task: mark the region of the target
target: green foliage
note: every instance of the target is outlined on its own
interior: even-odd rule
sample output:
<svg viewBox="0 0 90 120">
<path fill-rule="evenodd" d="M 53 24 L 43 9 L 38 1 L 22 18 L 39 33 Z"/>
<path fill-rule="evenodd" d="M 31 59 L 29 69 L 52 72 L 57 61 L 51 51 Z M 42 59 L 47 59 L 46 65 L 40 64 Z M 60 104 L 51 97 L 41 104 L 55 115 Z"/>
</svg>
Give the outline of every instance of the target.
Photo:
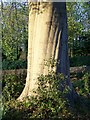
<svg viewBox="0 0 90 120">
<path fill-rule="evenodd" d="M 90 56 L 73 56 L 75 57 L 71 57 L 70 60 L 70 65 L 71 67 L 78 66 L 84 66 L 82 65 L 90 66 Z"/>
<path fill-rule="evenodd" d="M 28 22 L 27 23 L 28 19 L 28 6 L 25 4 L 20 3 L 16 2 L 14 2 L 8 3 L 10 2 L 3 3 L 2 1 L 1 7 L 2 23 L 2 28 L 0 32 L 2 33 L 2 46 L 3 52 L 2 50 L 3 56 L 1 56 L 6 58 L 4 59 L 11 60 L 18 60 L 19 53 L 19 49 L 22 48 L 23 48 L 25 53 L 27 53 L 27 49 L 25 48 L 27 48 L 28 32 L 28 26 L 27 28 Z"/>
<path fill-rule="evenodd" d="M 75 118 L 84 120 L 90 118 L 90 72 L 86 72 L 88 73 L 83 73 L 85 74 L 81 77 L 82 78 L 74 81 L 73 80 L 73 84 L 74 88 L 78 95 L 78 97 L 75 103 L 74 107 L 72 111 L 73 112 L 73 116 L 75 116 Z M 76 117 L 77 116 L 79 117 Z"/>
<path fill-rule="evenodd" d="M 18 120 L 20 119 L 25 120 L 29 120 L 39 118 L 46 120 L 47 119 L 61 119 L 59 120 L 66 119 L 66 118 L 71 120 L 74 119 L 76 119 L 74 120 L 80 119 L 84 120 L 89 118 L 90 116 L 90 102 L 89 98 L 90 94 L 90 80 L 89 82 L 90 77 L 90 73 L 87 73 L 83 75 L 82 79 L 77 81 L 73 81 L 73 84 L 75 89 L 79 96 L 78 97 L 73 108 L 69 107 L 69 105 L 68 101 L 65 97 L 68 91 L 68 87 L 67 87 L 62 74 L 55 75 L 54 72 L 52 72 L 47 75 L 46 76 L 42 75 L 38 78 L 39 82 L 38 83 L 38 91 L 34 93 L 37 95 L 33 97 L 28 97 L 23 100 L 23 102 L 20 102 L 14 99 L 18 97 L 24 86 L 23 81 L 22 81 L 25 77 L 26 76 L 18 77 L 11 75 L 6 75 L 3 80 L 5 80 L 5 82 L 3 82 L 3 95 L 5 96 L 3 100 L 2 111 L 3 109 L 3 115 L 2 120 Z M 60 87 L 61 89 L 64 84 L 64 88 L 65 88 L 63 92 L 59 91 Z M 15 80 L 17 82 L 14 84 Z M 7 96 L 10 94 L 10 97 Z M 18 92 L 19 90 L 19 94 Z M 61 84 L 58 84 L 59 83 Z"/>
<path fill-rule="evenodd" d="M 39 80 L 38 85 L 38 91 L 36 92 L 37 96 L 36 99 L 37 97 L 36 110 L 33 112 L 32 117 L 35 118 L 45 118 L 43 119 L 47 118 L 45 119 L 52 118 L 61 118 L 66 117 L 70 114 L 68 114 L 68 109 L 67 111 L 66 105 L 68 105 L 68 102 L 66 98 L 65 97 L 66 93 L 68 92 L 68 88 L 67 88 L 66 84 L 64 84 L 65 79 L 64 79 L 63 75 L 59 74 L 61 75 L 54 75 L 56 74 L 52 72 L 50 73 L 49 74 L 45 76 L 41 75 L 38 79 Z M 58 90 L 61 88 L 63 87 L 65 89 L 62 91 Z"/>
<path fill-rule="evenodd" d="M 78 55 L 89 55 L 90 51 L 90 48 L 88 46 L 90 42 L 90 38 L 89 35 L 90 37 L 89 22 L 90 15 L 89 12 L 90 14 L 89 9 L 90 5 L 89 3 L 79 2 L 80 3 L 76 2 L 69 3 L 71 2 L 67 3 L 67 8 L 68 24 L 68 33 L 69 37 L 68 35 L 69 52 L 70 57 Z"/>
<path fill-rule="evenodd" d="M 59 118 L 66 118 L 70 116 L 70 113 L 68 109 L 69 105 L 69 103 L 65 97 L 66 93 L 67 95 L 68 89 L 65 83 L 64 85 L 63 83 L 65 80 L 63 76 L 64 75 L 58 74 L 60 75 L 54 75 L 56 74 L 52 72 L 47 75 L 46 76 L 42 75 L 38 78 L 38 89 L 36 93 L 35 91 L 36 96 L 24 98 L 26 99 L 24 101 L 20 103 L 20 102 L 14 100 L 6 102 L 3 108 L 4 108 L 3 119 L 1 120 L 8 120 L 8 119 L 12 120 L 25 119 L 29 120 L 31 118 L 40 118 L 44 119 Z M 63 84 L 65 89 L 62 92 L 58 89 L 61 87 L 63 87 Z M 4 89 L 6 89 L 5 87 Z M 9 88 L 9 85 L 8 86 Z"/>
<path fill-rule="evenodd" d="M 90 41 L 90 37 L 89 33 L 90 35 L 89 31 L 88 33 L 84 32 L 84 33 L 81 34 L 83 35 L 79 35 L 78 39 L 74 41 L 73 46 L 73 52 L 74 56 L 83 55 L 89 55 L 90 51 L 90 46 L 89 48 Z"/>
<path fill-rule="evenodd" d="M 69 44 L 72 45 L 73 45 L 73 42 L 74 38 L 78 37 L 78 34 L 79 36 L 82 32 L 83 27 L 82 23 L 77 21 L 78 15 L 81 11 L 81 9 L 76 7 L 78 6 L 78 3 L 76 2 L 71 2 L 73 3 L 69 2 L 71 3 L 67 3 L 67 10 L 68 22 L 68 26 L 69 40 Z M 80 12 L 77 13 L 78 9 Z M 81 5 L 80 3 L 79 7 Z M 80 17 L 79 19 L 81 19 Z M 80 15 L 79 14 L 79 16 L 80 16 Z"/>
<path fill-rule="evenodd" d="M 2 88 L 3 100 L 5 100 L 5 102 L 8 101 L 10 101 L 12 98 L 15 99 L 19 96 L 22 91 L 24 87 L 25 79 L 26 75 L 24 74 L 22 74 L 18 76 L 18 75 L 7 74 L 3 76 L 2 81 Z"/>
<path fill-rule="evenodd" d="M 24 60 L 14 60 L 16 61 L 9 60 L 5 60 L 5 58 L 2 62 L 2 69 L 5 70 L 18 69 L 22 69 L 27 68 L 27 62 Z"/>
<path fill-rule="evenodd" d="M 9 106 L 14 104 L 11 104 L 13 98 L 13 101 L 20 95 L 24 87 L 25 80 L 26 76 L 26 74 L 14 75 L 10 74 L 6 74 L 2 76 L 2 97 L 0 99 L 0 103 L 1 101 L 0 105 L 1 103 L 0 112 L 2 115 L 6 114 L 7 110 L 11 107 Z M 4 118 L 7 119 L 8 120 L 8 118 Z"/>
<path fill-rule="evenodd" d="M 78 94 L 83 96 L 87 96 L 90 95 L 90 73 L 85 73 L 81 80 L 78 80 L 74 82 L 74 87 Z"/>
</svg>

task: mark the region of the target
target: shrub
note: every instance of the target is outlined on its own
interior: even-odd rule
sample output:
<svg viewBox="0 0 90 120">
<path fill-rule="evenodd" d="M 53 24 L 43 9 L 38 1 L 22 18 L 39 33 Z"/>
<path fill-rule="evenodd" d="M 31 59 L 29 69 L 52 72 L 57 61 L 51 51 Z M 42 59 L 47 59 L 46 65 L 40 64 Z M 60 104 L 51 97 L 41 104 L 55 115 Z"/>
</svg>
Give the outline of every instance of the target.
<svg viewBox="0 0 90 120">
<path fill-rule="evenodd" d="M 9 120 L 7 119 L 14 120 L 12 119 L 16 120 L 20 119 L 24 120 L 28 120 L 32 118 L 39 118 L 44 119 L 59 118 L 66 118 L 70 116 L 70 113 L 68 109 L 69 105 L 68 101 L 65 96 L 66 96 L 67 92 L 68 92 L 68 88 L 65 82 L 65 80 L 62 74 L 60 74 L 56 75 L 56 74 L 52 72 L 47 75 L 46 76 L 42 75 L 38 78 L 38 87 L 37 91 L 33 91 L 36 93 L 36 96 L 24 98 L 26 99 L 22 102 L 21 103 L 17 101 L 12 101 L 6 102 L 8 103 L 4 105 L 5 107 L 3 118 L 2 120 Z M 58 90 L 62 88 L 62 87 L 64 88 L 63 91 Z"/>
<path fill-rule="evenodd" d="M 3 116 L 7 113 L 8 110 L 12 108 L 11 105 L 12 107 L 14 103 L 14 105 L 16 104 L 12 101 L 15 101 L 16 98 L 18 98 L 22 91 L 24 87 L 25 80 L 26 76 L 26 74 L 13 75 L 11 74 L 5 74 L 2 78 L 2 99 L 1 97 L 2 101 L 1 108 L 1 112 Z M 6 118 L 1 118 L 4 119 L 8 120 L 7 116 L 8 118 L 8 116 L 11 117 L 8 115 L 7 114 Z M 10 116 L 12 114 L 11 112 Z M 14 118 L 12 119 L 14 120 Z"/>
<path fill-rule="evenodd" d="M 22 91 L 24 87 L 25 79 L 26 75 L 25 74 L 21 75 L 23 74 L 19 75 L 17 75 L 7 74 L 3 76 L 2 83 L 2 88 L 3 100 L 6 101 L 10 101 L 11 99 L 15 99 L 19 96 Z"/>
<path fill-rule="evenodd" d="M 35 104 L 34 102 L 35 109 L 32 114 L 33 119 L 34 118 L 39 118 L 37 117 L 46 119 L 51 118 L 58 118 L 67 117 L 68 115 L 68 111 L 66 106 L 68 105 L 68 102 L 66 98 L 65 97 L 66 94 L 68 89 L 67 88 L 66 84 L 64 84 L 65 79 L 64 79 L 63 75 L 60 74 L 56 75 L 54 74 L 56 73 L 51 73 L 53 72 L 49 73 L 49 74 L 45 76 L 41 75 L 38 79 L 39 83 L 38 81 L 38 89 L 36 95 L 37 93 Z M 61 88 L 62 86 L 63 88 L 66 87 L 63 91 L 60 91 L 59 88 Z"/>
<path fill-rule="evenodd" d="M 7 70 L 8 68 L 8 70 L 15 69 L 22 69 L 27 67 L 27 62 L 24 60 L 15 60 L 17 61 L 10 60 L 12 61 L 8 60 L 3 60 L 2 63 L 2 68 L 3 70 Z"/>
<path fill-rule="evenodd" d="M 79 95 L 85 96 L 90 95 L 90 73 L 89 72 L 85 73 L 81 79 L 73 82 L 75 83 L 74 84 L 73 83 L 74 87 Z"/>
</svg>

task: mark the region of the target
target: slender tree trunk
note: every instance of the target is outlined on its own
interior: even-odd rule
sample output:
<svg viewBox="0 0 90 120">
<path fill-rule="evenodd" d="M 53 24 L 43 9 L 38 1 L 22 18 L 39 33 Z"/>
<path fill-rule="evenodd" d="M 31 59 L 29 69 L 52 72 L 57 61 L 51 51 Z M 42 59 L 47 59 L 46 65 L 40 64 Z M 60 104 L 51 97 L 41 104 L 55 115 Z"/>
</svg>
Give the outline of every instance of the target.
<svg viewBox="0 0 90 120">
<path fill-rule="evenodd" d="M 69 68 L 68 49 L 68 44 L 67 25 L 67 21 L 66 8 L 66 4 L 63 2 L 43 3 L 37 2 L 39 3 L 32 3 L 33 5 L 34 6 L 30 6 L 29 17 L 29 25 L 28 32 L 29 30 L 28 39 L 28 62 L 27 73 L 26 84 L 24 89 L 22 93 L 19 98 L 20 99 L 21 99 L 29 95 L 34 95 L 33 90 L 36 90 L 37 88 L 37 84 L 38 80 L 37 78 L 40 74 L 44 74 L 44 75 L 48 74 L 48 67 L 44 65 L 44 60 L 49 60 L 50 58 L 60 61 L 60 66 L 57 66 L 55 67 L 56 73 L 62 73 L 66 76 L 68 76 L 67 84 L 71 87 L 71 85 L 69 79 L 70 75 Z"/>
</svg>

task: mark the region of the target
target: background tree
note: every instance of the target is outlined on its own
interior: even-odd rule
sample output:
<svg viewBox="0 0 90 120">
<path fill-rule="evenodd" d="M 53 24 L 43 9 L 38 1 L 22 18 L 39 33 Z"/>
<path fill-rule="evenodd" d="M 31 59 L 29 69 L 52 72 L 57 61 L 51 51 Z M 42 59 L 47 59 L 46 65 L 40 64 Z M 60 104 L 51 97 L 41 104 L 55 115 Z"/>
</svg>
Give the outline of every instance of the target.
<svg viewBox="0 0 90 120">
<path fill-rule="evenodd" d="M 69 35 L 69 47 L 70 53 L 69 51 L 70 55 L 69 53 L 70 57 L 72 57 L 78 55 L 85 55 L 89 53 L 88 51 L 86 52 L 85 48 L 84 50 L 85 46 L 87 50 L 87 46 L 86 43 L 89 42 L 89 36 L 86 41 L 86 39 L 84 39 L 87 34 L 89 34 L 89 11 L 88 7 L 89 9 L 89 4 L 87 3 L 79 3 L 75 2 L 77 3 L 67 3 L 67 7 L 68 19 L 68 26 L 69 30 L 68 28 L 69 33 L 68 31 Z M 83 47 L 81 46 L 84 46 L 84 49 Z"/>
<path fill-rule="evenodd" d="M 3 61 L 13 61 L 15 62 L 16 60 L 20 60 L 21 52 L 22 50 L 24 54 L 23 60 L 24 59 L 26 61 L 27 52 L 27 48 L 28 30 L 27 24 L 28 22 L 28 8 L 27 3 L 20 3 L 16 2 L 8 3 L 4 3 L 2 2 L 2 30 L 2 49 L 3 49 L 2 53 L 2 57 Z"/>
</svg>

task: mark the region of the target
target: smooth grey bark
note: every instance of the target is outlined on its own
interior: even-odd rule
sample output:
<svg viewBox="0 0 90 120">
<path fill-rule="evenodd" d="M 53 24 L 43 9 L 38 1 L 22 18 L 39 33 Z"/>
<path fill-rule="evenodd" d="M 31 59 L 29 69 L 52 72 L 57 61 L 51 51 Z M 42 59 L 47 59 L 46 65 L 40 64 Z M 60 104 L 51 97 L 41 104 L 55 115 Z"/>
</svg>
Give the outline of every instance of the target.
<svg viewBox="0 0 90 120">
<path fill-rule="evenodd" d="M 24 89 L 22 93 L 18 99 L 20 100 L 27 96 L 34 95 L 33 90 L 36 90 L 37 88 L 37 82 L 38 82 L 37 78 L 40 74 L 44 74 L 44 75 L 48 74 L 48 67 L 44 65 L 44 60 L 48 60 L 51 58 L 54 60 L 60 61 L 60 66 L 56 65 L 55 68 L 55 72 L 58 73 L 62 73 L 65 75 L 63 76 L 68 76 L 67 83 L 70 87 L 72 87 L 70 81 L 69 61 L 68 56 L 68 43 L 67 24 L 67 20 L 66 7 L 66 3 L 64 2 L 42 3 L 42 2 L 40 3 L 34 3 L 32 7 L 30 7 L 29 18 L 29 29 L 28 27 L 29 32 L 28 37 L 29 35 L 28 42 L 28 62 L 27 75 L 26 84 Z"/>
</svg>

